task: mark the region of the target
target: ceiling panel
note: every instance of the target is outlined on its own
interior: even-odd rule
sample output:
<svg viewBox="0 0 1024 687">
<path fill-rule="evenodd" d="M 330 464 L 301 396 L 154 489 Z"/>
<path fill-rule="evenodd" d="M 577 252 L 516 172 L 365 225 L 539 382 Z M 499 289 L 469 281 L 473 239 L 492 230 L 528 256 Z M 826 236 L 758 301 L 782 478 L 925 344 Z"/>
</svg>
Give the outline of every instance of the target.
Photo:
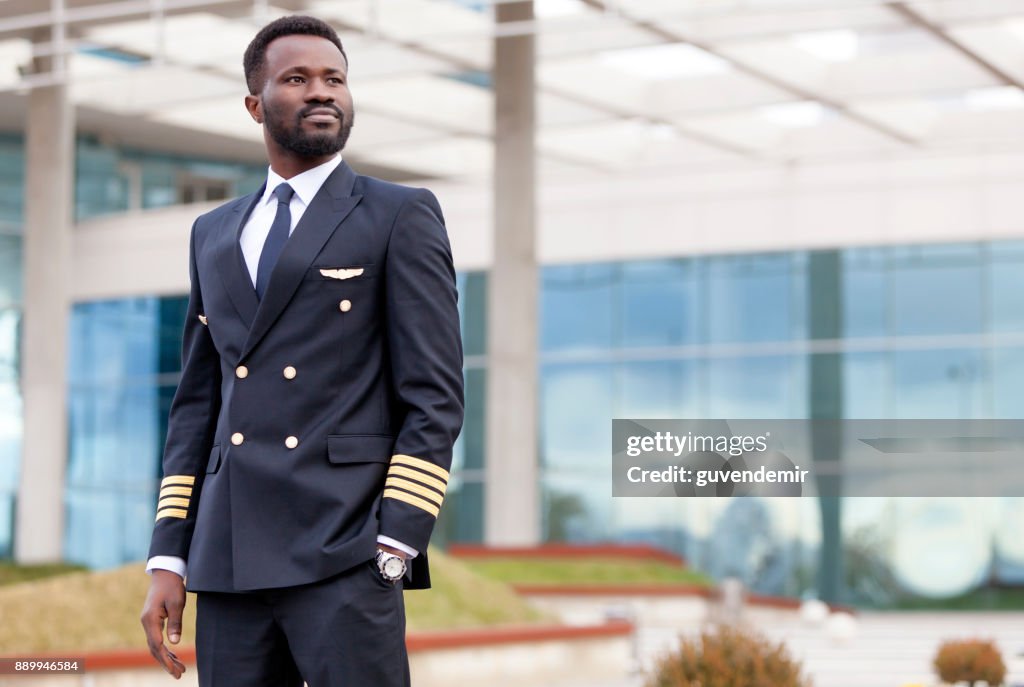
<svg viewBox="0 0 1024 687">
<path fill-rule="evenodd" d="M 72 73 L 82 75 L 75 79 L 71 91 L 73 102 L 92 106 L 123 114 L 170 110 L 208 100 L 230 99 L 241 113 L 245 112 L 243 104 L 244 89 L 239 80 L 196 71 L 177 66 L 143 65 L 128 67 L 90 56 L 76 55 L 72 61 Z"/>
<path fill-rule="evenodd" d="M 1024 92 L 1010 86 L 1024 80 L 1024 0 L 912 0 L 908 7 L 1010 77 L 1002 80 L 882 0 L 604 0 L 604 11 L 577 0 L 537 0 L 537 21 L 518 28 L 537 31 L 538 139 L 544 174 L 598 174 L 740 164 L 735 160 L 788 161 L 804 158 L 855 158 L 954 145 L 1020 147 L 1023 138 Z M 368 161 L 429 176 L 477 177 L 491 172 L 494 98 L 491 83 L 493 15 L 489 0 L 276 0 L 270 0 L 269 18 L 298 8 L 331 21 L 339 30 L 351 61 L 350 80 L 358 116 L 350 151 Z M 262 136 L 242 107 L 241 53 L 267 17 L 254 18 L 253 5 L 225 1 L 171 14 L 162 23 L 139 11 L 139 3 L 106 3 L 110 16 L 75 24 L 71 70 L 74 101 L 121 121 L 159 122 L 258 144 Z M 29 59 L 29 43 L 0 42 L 0 90 L 27 89 L 17 68 Z M 30 8 L 28 0 L 0 0 L 0 22 Z M 69 0 L 69 8 L 95 5 L 97 0 Z"/>
<path fill-rule="evenodd" d="M 471 179 L 489 176 L 493 159 L 493 149 L 489 142 L 483 140 L 459 137 L 436 138 L 430 142 L 360 151 L 360 158 L 376 164 L 407 170 L 422 177 L 447 177 L 455 179 Z"/>
<path fill-rule="evenodd" d="M 608 169 L 627 169 L 651 167 L 662 167 L 683 163 L 690 165 L 718 162 L 724 159 L 733 159 L 733 155 L 697 141 L 688 139 L 673 127 L 666 125 L 660 125 L 641 120 L 622 120 L 559 131 L 549 131 L 541 136 L 538 145 L 542 153 L 556 155 L 562 159 L 586 161 Z"/>
<path fill-rule="evenodd" d="M 182 64 L 197 66 L 213 66 L 243 78 L 242 55 L 258 28 L 256 23 L 228 19 L 211 13 L 198 12 L 168 17 L 162 22 L 149 19 L 114 23 L 85 29 L 83 39 L 101 47 L 116 48 L 141 56 L 157 56 Z"/>
<path fill-rule="evenodd" d="M 492 129 L 492 96 L 489 90 L 453 79 L 433 76 L 415 76 L 401 78 L 371 81 L 361 84 L 353 94 L 356 107 L 369 108 L 376 112 L 393 115 L 407 121 L 413 121 L 458 132 L 490 136 Z"/>
<path fill-rule="evenodd" d="M 148 116 L 151 120 L 217 134 L 227 137 L 261 143 L 263 139 L 262 128 L 253 122 L 238 97 L 199 100 L 171 109 L 152 112 Z"/>
<path fill-rule="evenodd" d="M 685 38 L 705 42 L 722 43 L 740 40 L 754 40 L 766 38 L 781 38 L 798 33 L 827 31 L 840 29 L 853 30 L 876 30 L 899 26 L 901 20 L 882 4 L 850 3 L 846 8 L 841 0 L 837 0 L 829 6 L 808 8 L 805 2 L 802 7 L 772 12 L 770 8 L 709 12 L 703 15 L 680 17 L 678 12 L 665 11 L 660 19 L 655 19 L 660 26 Z"/>
</svg>

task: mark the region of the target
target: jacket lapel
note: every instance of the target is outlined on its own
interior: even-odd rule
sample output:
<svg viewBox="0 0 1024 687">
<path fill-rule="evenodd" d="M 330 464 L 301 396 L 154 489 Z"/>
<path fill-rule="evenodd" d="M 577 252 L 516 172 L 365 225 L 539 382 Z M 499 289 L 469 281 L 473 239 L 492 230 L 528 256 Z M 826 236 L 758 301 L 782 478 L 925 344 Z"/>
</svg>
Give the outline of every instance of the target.
<svg viewBox="0 0 1024 687">
<path fill-rule="evenodd" d="M 327 179 L 306 210 L 284 247 L 273 270 L 263 298 L 259 304 L 240 358 L 244 359 L 262 339 L 289 302 L 304 278 L 313 261 L 340 224 L 361 200 L 362 195 L 351 195 L 357 175 L 343 161 Z M 255 292 L 248 277 L 246 282 L 255 300 Z"/>
<path fill-rule="evenodd" d="M 247 329 L 251 329 L 259 302 L 246 266 L 239 241 L 241 231 L 257 202 L 262 197 L 266 183 L 251 196 L 242 198 L 235 205 L 234 210 L 227 218 L 220 234 L 217 255 L 220 275 L 230 299 L 241 317 Z"/>
</svg>

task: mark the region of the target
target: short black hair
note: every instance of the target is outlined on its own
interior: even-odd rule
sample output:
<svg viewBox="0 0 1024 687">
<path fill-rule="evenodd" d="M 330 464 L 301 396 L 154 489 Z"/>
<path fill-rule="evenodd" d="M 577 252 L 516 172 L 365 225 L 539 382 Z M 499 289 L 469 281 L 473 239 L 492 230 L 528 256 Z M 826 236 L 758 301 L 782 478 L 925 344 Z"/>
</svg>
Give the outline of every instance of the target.
<svg viewBox="0 0 1024 687">
<path fill-rule="evenodd" d="M 296 15 L 282 17 L 264 26 L 251 41 L 244 54 L 243 65 L 246 83 L 250 93 L 254 95 L 260 92 L 265 80 L 264 69 L 267 46 L 274 40 L 280 37 L 290 35 L 310 35 L 324 38 L 330 41 L 339 49 L 347 66 L 348 60 L 338 34 L 330 25 L 319 19 L 308 16 Z"/>
</svg>

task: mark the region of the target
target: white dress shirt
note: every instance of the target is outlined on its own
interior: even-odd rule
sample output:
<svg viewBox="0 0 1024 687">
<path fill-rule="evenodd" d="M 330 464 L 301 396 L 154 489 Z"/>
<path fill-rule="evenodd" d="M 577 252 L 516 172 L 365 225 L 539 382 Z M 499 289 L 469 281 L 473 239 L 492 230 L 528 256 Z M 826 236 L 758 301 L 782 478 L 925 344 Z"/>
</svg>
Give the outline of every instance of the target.
<svg viewBox="0 0 1024 687">
<path fill-rule="evenodd" d="M 289 204 L 291 219 L 290 236 L 321 186 L 342 161 L 341 155 L 337 155 L 329 161 L 286 180 L 268 167 L 267 183 L 262 196 L 257 202 L 241 233 L 239 241 L 252 284 L 255 288 L 260 255 L 277 212 L 277 200 L 273 193 L 279 184 L 288 183 L 294 191 Z M 173 556 L 153 556 L 147 563 L 147 572 L 157 569 L 169 570 L 185 578 L 188 567 L 183 559 Z M 418 556 L 418 551 L 390 537 L 378 535 L 377 542 L 400 550 L 412 557 Z"/>
</svg>

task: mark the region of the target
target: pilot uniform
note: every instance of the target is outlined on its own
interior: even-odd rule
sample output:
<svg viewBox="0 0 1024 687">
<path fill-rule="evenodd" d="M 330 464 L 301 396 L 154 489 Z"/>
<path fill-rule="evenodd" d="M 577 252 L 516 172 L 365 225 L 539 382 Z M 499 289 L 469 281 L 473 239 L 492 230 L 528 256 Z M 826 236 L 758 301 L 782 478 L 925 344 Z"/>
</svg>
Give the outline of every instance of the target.
<svg viewBox="0 0 1024 687">
<path fill-rule="evenodd" d="M 298 675 L 312 686 L 341 684 L 386 686 L 408 684 L 401 587 L 382 580 L 373 561 L 378 540 L 414 553 L 404 588 L 429 587 L 427 545 L 447 487 L 453 447 L 463 420 L 462 354 L 454 270 L 442 214 L 433 194 L 356 174 L 339 157 L 288 180 L 290 200 L 274 202 L 281 180 L 271 169 L 266 186 L 254 194 L 222 205 L 195 220 L 190 243 L 191 290 L 184 332 L 182 376 L 170 412 L 161 484 L 148 566 L 187 572 L 187 589 L 198 593 L 197 649 L 202 685 L 301 684 Z M 292 228 L 275 262 L 258 285 L 257 264 L 267 238 L 266 220 L 282 202 L 291 210 Z M 262 671 L 263 677 L 243 675 L 247 670 Z"/>
</svg>

